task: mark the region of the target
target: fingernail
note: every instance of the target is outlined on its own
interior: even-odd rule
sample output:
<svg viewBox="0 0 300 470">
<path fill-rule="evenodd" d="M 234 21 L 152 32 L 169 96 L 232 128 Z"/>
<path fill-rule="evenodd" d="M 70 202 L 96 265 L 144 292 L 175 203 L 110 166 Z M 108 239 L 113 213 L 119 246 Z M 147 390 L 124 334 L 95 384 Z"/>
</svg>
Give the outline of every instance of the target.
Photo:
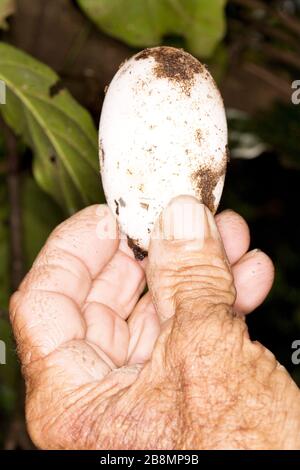
<svg viewBox="0 0 300 470">
<path fill-rule="evenodd" d="M 192 196 L 180 196 L 171 200 L 162 215 L 162 235 L 165 240 L 192 240 L 196 239 L 200 240 L 204 240 L 206 223 L 205 206 Z"/>
</svg>

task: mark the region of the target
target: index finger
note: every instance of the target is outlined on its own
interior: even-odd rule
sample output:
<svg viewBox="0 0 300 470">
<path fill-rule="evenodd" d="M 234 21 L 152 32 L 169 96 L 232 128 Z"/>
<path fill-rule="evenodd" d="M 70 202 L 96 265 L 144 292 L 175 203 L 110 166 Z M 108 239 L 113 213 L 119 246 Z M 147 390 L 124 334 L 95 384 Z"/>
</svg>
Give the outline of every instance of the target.
<svg viewBox="0 0 300 470">
<path fill-rule="evenodd" d="M 49 354 L 62 344 L 73 339 L 83 339 L 85 335 L 85 323 L 81 314 L 81 307 L 84 302 L 89 291 L 93 279 L 112 258 L 119 246 L 116 221 L 107 206 L 91 206 L 74 215 L 55 229 L 48 240 L 19 289 L 12 297 L 10 306 L 12 323 L 22 359 L 26 363 Z M 115 226 L 115 237 L 111 232 Z"/>
</svg>

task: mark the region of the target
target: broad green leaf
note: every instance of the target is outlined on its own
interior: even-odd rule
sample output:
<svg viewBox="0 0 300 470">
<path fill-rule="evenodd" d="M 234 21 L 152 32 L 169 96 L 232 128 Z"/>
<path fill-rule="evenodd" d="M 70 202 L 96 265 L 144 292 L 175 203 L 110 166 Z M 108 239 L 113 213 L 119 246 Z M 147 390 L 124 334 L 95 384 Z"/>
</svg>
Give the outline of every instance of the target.
<svg viewBox="0 0 300 470">
<path fill-rule="evenodd" d="M 35 182 L 33 178 L 28 177 L 23 180 L 22 189 L 22 206 L 23 226 L 24 248 L 26 268 L 29 269 L 41 248 L 44 244 L 50 233 L 64 218 L 64 215 L 60 207 L 44 192 L 43 192 Z"/>
<path fill-rule="evenodd" d="M 32 147 L 35 157 L 33 167 L 34 175 L 41 188 L 51 195 L 56 202 L 71 213 L 89 204 L 103 200 L 98 166 L 97 133 L 90 116 L 72 97 L 68 91 L 58 86 L 59 79 L 55 72 L 48 67 L 21 51 L 7 44 L 0 43 L 0 77 L 6 84 L 6 105 L 0 106 L 0 110 L 4 118 L 17 134 L 22 136 L 28 146 Z"/>
<path fill-rule="evenodd" d="M 187 49 L 193 54 L 200 57 L 207 57 L 211 55 L 215 47 L 223 36 L 225 31 L 224 8 L 227 0 L 77 0 L 82 9 L 104 32 L 124 41 L 133 47 L 147 47 L 161 44 L 166 35 L 179 35 L 185 37 Z"/>
<path fill-rule="evenodd" d="M 0 29 L 7 29 L 7 25 L 6 21 L 5 21 L 7 17 L 14 13 L 16 7 L 15 2 L 15 0 L 0 0 Z"/>
</svg>

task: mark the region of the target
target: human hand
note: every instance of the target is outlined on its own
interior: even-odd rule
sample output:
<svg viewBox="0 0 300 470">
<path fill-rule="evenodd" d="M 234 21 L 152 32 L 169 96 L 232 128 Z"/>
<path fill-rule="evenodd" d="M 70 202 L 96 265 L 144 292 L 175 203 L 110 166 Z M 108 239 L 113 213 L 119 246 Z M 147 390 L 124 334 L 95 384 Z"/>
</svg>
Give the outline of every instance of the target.
<svg viewBox="0 0 300 470">
<path fill-rule="evenodd" d="M 249 233 L 245 222 L 235 213 L 226 211 L 216 216 L 218 231 L 211 212 L 193 198 L 181 197 L 172 201 L 157 222 L 150 246 L 148 260 L 137 262 L 123 240 L 105 238 L 107 228 L 116 222 L 107 207 L 92 206 L 80 212 L 59 226 L 50 237 L 27 276 L 11 300 L 11 316 L 26 383 L 26 412 L 29 431 L 34 442 L 41 448 L 84 449 L 213 449 L 227 448 L 248 449 L 296 448 L 300 446 L 300 419 L 299 390 L 287 373 L 276 361 L 273 355 L 260 344 L 251 342 L 248 336 L 244 316 L 262 302 L 270 289 L 273 279 L 273 265 L 264 253 L 257 251 L 248 252 Z M 193 220 L 185 221 L 187 227 L 196 227 L 193 234 L 185 234 L 187 239 L 163 239 L 166 220 L 170 222 L 175 231 L 182 227 L 183 207 L 187 203 L 193 207 Z M 150 291 L 139 300 L 146 283 L 145 270 Z"/>
</svg>

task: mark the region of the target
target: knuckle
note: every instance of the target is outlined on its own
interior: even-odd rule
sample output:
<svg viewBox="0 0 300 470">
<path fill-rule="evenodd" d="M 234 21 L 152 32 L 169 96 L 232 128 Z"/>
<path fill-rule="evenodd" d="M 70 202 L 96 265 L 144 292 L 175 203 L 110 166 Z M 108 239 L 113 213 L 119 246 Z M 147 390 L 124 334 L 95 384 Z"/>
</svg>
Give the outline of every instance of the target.
<svg viewBox="0 0 300 470">
<path fill-rule="evenodd" d="M 244 343 L 249 341 L 246 337 L 246 324 L 241 320 L 233 316 L 231 311 L 222 306 L 215 307 L 211 305 L 202 308 L 201 315 L 198 314 L 199 321 L 190 318 L 187 322 L 183 320 L 184 316 L 179 317 L 175 315 L 171 332 L 165 344 L 164 352 L 167 374 L 170 375 L 170 369 L 176 378 L 178 374 L 185 379 L 185 382 L 193 384 L 194 380 L 198 380 L 208 388 L 213 383 L 221 377 L 227 378 L 233 387 L 236 370 L 242 368 L 244 353 Z"/>
<path fill-rule="evenodd" d="M 13 293 L 10 299 L 9 306 L 9 310 L 10 320 L 13 326 L 14 326 L 16 314 L 19 306 L 21 302 L 22 296 L 21 292 L 18 289 L 17 291 Z"/>
<path fill-rule="evenodd" d="M 219 264 L 207 264 L 202 262 L 201 264 L 179 270 L 174 288 L 174 297 L 176 309 L 184 310 L 187 308 L 188 310 L 200 304 L 211 305 L 215 305 L 222 304 L 231 307 L 234 303 L 236 295 L 235 289 L 233 281 L 233 277 L 227 266 Z"/>
<path fill-rule="evenodd" d="M 16 343 L 16 351 L 23 365 L 31 362 L 36 353 L 36 348 L 30 346 L 26 325 L 26 321 L 24 321 L 24 305 L 26 301 L 22 292 L 16 291 L 13 295 L 10 300 L 10 321 L 12 325 L 13 332 Z"/>
<path fill-rule="evenodd" d="M 233 336 L 235 331 L 232 307 L 235 301 L 236 294 L 232 275 L 225 260 L 216 257 L 208 259 L 202 258 L 188 266 L 178 269 L 173 287 L 173 300 L 175 308 L 175 314 L 168 343 L 168 355 L 172 358 L 171 362 L 182 361 L 186 363 L 197 360 L 201 363 L 201 356 L 214 356 L 220 342 L 230 349 L 229 339 Z M 239 328 L 236 335 L 240 335 Z"/>
</svg>

